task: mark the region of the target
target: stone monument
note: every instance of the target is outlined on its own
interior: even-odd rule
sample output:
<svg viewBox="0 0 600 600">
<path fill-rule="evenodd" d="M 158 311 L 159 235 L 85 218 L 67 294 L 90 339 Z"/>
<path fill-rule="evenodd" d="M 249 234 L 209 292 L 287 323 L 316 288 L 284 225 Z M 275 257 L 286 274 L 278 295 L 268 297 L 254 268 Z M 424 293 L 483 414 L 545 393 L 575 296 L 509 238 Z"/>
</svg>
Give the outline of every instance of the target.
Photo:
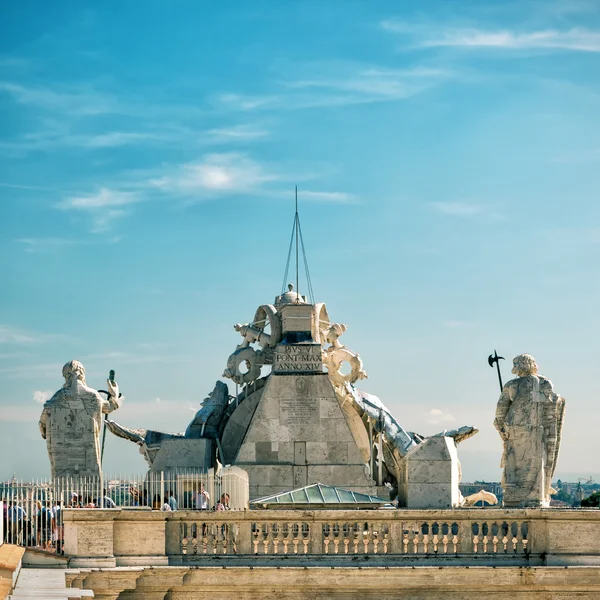
<svg viewBox="0 0 600 600">
<path fill-rule="evenodd" d="M 227 385 L 217 380 L 214 390 L 204 400 L 200 409 L 188 426 L 185 433 L 167 433 L 146 429 L 133 429 L 125 427 L 111 420 L 107 420 L 107 427 L 114 435 L 135 443 L 140 447 L 140 452 L 146 460 L 151 471 L 159 471 L 196 468 L 207 470 L 213 467 L 215 462 L 214 449 L 214 442 L 218 444 L 219 428 L 225 410 L 229 402 L 229 395 Z"/>
<path fill-rule="evenodd" d="M 533 357 L 527 354 L 522 354 L 514 358 L 512 373 L 518 376 L 504 385 L 496 410 L 496 417 L 494 423 L 504 443 L 504 451 L 501 464 L 504 470 L 502 482 L 504 493 L 503 506 L 508 507 L 546 507 L 550 505 L 551 483 L 556 466 L 560 445 L 565 407 L 565 400 L 554 391 L 551 381 L 539 374 L 537 365 Z"/>
<path fill-rule="evenodd" d="M 41 435 L 46 441 L 51 467 L 51 477 L 101 477 L 101 457 L 100 438 L 103 427 L 103 416 L 117 409 L 120 405 L 118 384 L 108 379 L 108 399 L 103 399 L 97 391 L 87 386 L 84 367 L 78 360 L 73 360 L 64 365 L 62 372 L 65 382 L 63 388 L 58 391 L 44 405 L 39 424 Z"/>
</svg>

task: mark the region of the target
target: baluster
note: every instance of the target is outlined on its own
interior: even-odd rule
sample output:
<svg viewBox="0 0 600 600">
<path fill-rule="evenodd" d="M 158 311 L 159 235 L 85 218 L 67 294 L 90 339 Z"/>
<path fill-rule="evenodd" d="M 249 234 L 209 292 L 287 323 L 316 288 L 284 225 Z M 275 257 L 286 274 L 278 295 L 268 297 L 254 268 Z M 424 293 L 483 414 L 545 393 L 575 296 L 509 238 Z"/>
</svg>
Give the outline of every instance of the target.
<svg viewBox="0 0 600 600">
<path fill-rule="evenodd" d="M 371 534 L 371 525 L 368 523 L 363 523 L 362 530 L 362 536 L 363 554 L 369 554 L 369 538 Z"/>
<path fill-rule="evenodd" d="M 489 527 L 487 522 L 483 522 L 481 526 L 482 539 L 482 543 L 483 553 L 486 554 L 488 545 L 489 538 L 488 533 L 489 535 Z"/>
<path fill-rule="evenodd" d="M 344 554 L 349 554 L 350 538 L 351 533 L 351 529 L 350 525 L 347 522 L 343 524 L 342 530 L 344 549 Z"/>
<path fill-rule="evenodd" d="M 251 532 L 252 540 L 252 544 L 253 554 L 258 554 L 259 534 L 260 530 L 259 525 L 258 523 L 253 523 L 252 526 Z"/>
<path fill-rule="evenodd" d="M 381 528 L 383 549 L 383 554 L 389 554 L 390 534 L 390 526 L 388 523 L 384 523 Z"/>
<path fill-rule="evenodd" d="M 409 530 L 410 524 L 405 522 L 403 522 L 401 526 L 402 526 L 402 548 L 403 554 L 408 554 L 409 541 Z"/>
<path fill-rule="evenodd" d="M 323 523 L 322 527 L 323 537 L 323 550 L 325 554 L 329 554 L 329 547 L 330 541 L 331 527 L 329 523 Z"/>
<path fill-rule="evenodd" d="M 431 527 L 433 552 L 436 554 L 438 553 L 438 547 L 440 539 L 439 536 L 439 526 L 437 522 L 434 522 Z"/>
<path fill-rule="evenodd" d="M 509 527 L 508 523 L 504 522 L 502 524 L 502 536 L 503 552 L 507 554 L 508 547 L 508 543 Z"/>
<path fill-rule="evenodd" d="M 527 522 L 523 522 L 520 527 L 522 544 L 523 552 L 524 554 L 528 554 L 529 531 L 529 525 Z"/>
<path fill-rule="evenodd" d="M 422 545 L 422 550 L 424 554 L 429 554 L 429 548 L 430 534 L 429 536 L 430 527 L 428 523 L 423 523 L 420 528 L 420 534 Z"/>
<path fill-rule="evenodd" d="M 303 552 L 304 554 L 308 554 L 308 547 L 310 540 L 310 527 L 308 523 L 302 523 L 302 532 Z"/>
<path fill-rule="evenodd" d="M 294 554 L 298 554 L 298 548 L 301 529 L 299 525 L 295 522 L 292 527 L 293 544 L 294 550 Z"/>
<path fill-rule="evenodd" d="M 474 522 L 476 523 L 473 523 L 471 528 L 472 534 L 472 545 L 473 543 L 472 549 L 473 553 L 478 553 L 480 527 L 479 523 Z"/>
<path fill-rule="evenodd" d="M 287 522 L 282 525 L 282 531 L 283 539 L 282 537 L 283 547 L 283 554 L 286 555 L 288 554 L 288 547 L 290 539 L 290 527 L 288 523 Z"/>
<path fill-rule="evenodd" d="M 270 541 L 270 527 L 268 523 L 267 524 L 263 524 L 262 529 L 262 538 L 264 549 L 264 555 L 268 554 L 268 549 Z"/>
<path fill-rule="evenodd" d="M 279 538 L 280 528 L 278 523 L 273 523 L 270 528 L 270 533 L 272 541 L 273 547 L 273 554 L 278 554 L 279 544 Z"/>
<path fill-rule="evenodd" d="M 498 551 L 498 547 L 499 539 L 498 537 L 499 527 L 497 523 L 498 522 L 494 522 L 491 527 L 492 537 L 492 545 L 493 549 L 492 550 L 495 555 Z"/>
<path fill-rule="evenodd" d="M 334 523 L 332 528 L 334 548 L 334 554 L 339 554 L 340 537 L 341 529 L 339 523 Z"/>
<path fill-rule="evenodd" d="M 442 536 L 443 554 L 448 554 L 448 550 L 449 536 L 450 529 L 448 523 L 447 524 L 446 522 L 442 524 Z"/>
<path fill-rule="evenodd" d="M 187 554 L 188 538 L 187 540 L 188 527 L 187 523 L 182 522 L 181 525 L 182 529 L 181 533 L 182 537 L 181 542 L 182 554 L 185 555 Z"/>
<path fill-rule="evenodd" d="M 191 530 L 192 540 L 192 554 L 197 554 L 198 544 L 198 537 L 197 533 L 198 529 L 198 525 L 197 523 L 193 523 L 191 527 L 192 531 Z"/>
<path fill-rule="evenodd" d="M 511 549 L 514 554 L 517 554 L 518 550 L 519 538 L 519 526 L 517 522 L 513 522 L 511 525 L 511 531 L 512 537 L 511 539 L 512 547 Z"/>
</svg>

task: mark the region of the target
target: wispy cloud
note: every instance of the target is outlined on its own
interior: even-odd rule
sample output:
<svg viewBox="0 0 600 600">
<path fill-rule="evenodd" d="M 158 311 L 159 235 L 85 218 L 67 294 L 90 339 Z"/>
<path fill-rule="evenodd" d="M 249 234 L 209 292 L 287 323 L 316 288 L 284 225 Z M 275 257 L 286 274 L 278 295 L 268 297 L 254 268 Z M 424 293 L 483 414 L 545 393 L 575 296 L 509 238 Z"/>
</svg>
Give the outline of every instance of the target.
<svg viewBox="0 0 600 600">
<path fill-rule="evenodd" d="M 37 390 L 33 392 L 33 400 L 37 403 L 43 404 L 52 397 L 52 391 L 47 391 Z"/>
<path fill-rule="evenodd" d="M 200 199 L 212 196 L 240 191 L 252 193 L 266 183 L 278 180 L 280 176 L 260 163 L 242 154 L 234 153 L 216 153 L 203 156 L 199 161 L 184 164 L 173 171 L 161 177 L 151 180 L 151 185 L 164 192 L 174 193 L 188 196 L 193 195 Z"/>
<path fill-rule="evenodd" d="M 101 188 L 98 192 L 88 195 L 67 197 L 57 204 L 57 208 L 64 210 L 69 210 L 82 212 L 89 216 L 92 222 L 91 233 L 104 233 L 110 229 L 114 221 L 126 215 L 128 206 L 135 203 L 139 202 L 144 198 L 137 192 L 121 191 L 108 188 Z"/>
<path fill-rule="evenodd" d="M 353 195 L 349 193 L 337 191 L 318 191 L 302 190 L 299 194 L 302 200 L 318 202 L 332 203 L 349 204 L 357 202 L 357 198 Z"/>
<path fill-rule="evenodd" d="M 253 111 L 271 109 L 302 109 L 395 101 L 411 97 L 454 75 L 450 70 L 425 67 L 417 67 L 410 69 L 392 69 L 385 67 L 343 62 L 321 62 L 307 65 L 300 65 L 295 68 L 296 77 L 287 73 L 276 82 L 276 92 L 253 96 L 233 93 L 223 94 L 217 98 L 222 107 L 243 111 Z"/>
<path fill-rule="evenodd" d="M 32 345 L 56 341 L 64 341 L 70 339 L 65 334 L 51 334 L 42 332 L 38 332 L 20 329 L 20 328 L 4 324 L 0 324 L 0 344 L 13 345 Z"/>
<path fill-rule="evenodd" d="M 55 252 L 73 246 L 89 245 L 101 243 L 104 244 L 114 244 L 119 242 L 121 238 L 117 236 L 113 236 L 108 238 L 102 238 L 102 240 L 81 239 L 77 239 L 54 237 L 33 237 L 17 239 L 15 242 L 22 245 L 25 251 L 29 253 L 39 253 L 43 254 Z"/>
<path fill-rule="evenodd" d="M 448 320 L 444 322 L 444 326 L 451 329 L 465 328 L 472 327 L 473 323 L 465 321 L 457 320 Z"/>
<path fill-rule="evenodd" d="M 206 131 L 203 135 L 203 138 L 212 143 L 227 143 L 244 142 L 264 138 L 271 133 L 266 129 L 247 124 L 243 124 L 229 127 L 217 128 Z"/>
<path fill-rule="evenodd" d="M 451 28 L 443 30 L 437 25 L 428 26 L 413 24 L 398 20 L 386 20 L 381 23 L 382 28 L 387 31 L 415 38 L 417 47 L 430 47 L 493 48 L 511 50 L 529 50 L 548 49 L 587 52 L 600 52 L 600 32 L 582 28 L 573 28 L 566 30 L 549 29 L 534 31 L 519 31 L 506 29 L 498 30 L 492 30 L 476 28 Z"/>
<path fill-rule="evenodd" d="M 454 422 L 456 420 L 453 415 L 440 409 L 436 408 L 431 408 L 426 416 L 428 417 L 427 422 L 435 425 Z"/>
<path fill-rule="evenodd" d="M 483 221 L 496 221 L 504 219 L 502 213 L 495 205 L 487 203 L 467 201 L 437 201 L 428 204 L 430 209 L 442 215 L 459 219 L 477 219 Z"/>
<path fill-rule="evenodd" d="M 51 111 L 58 111 L 75 115 L 95 115 L 118 112 L 118 103 L 114 97 L 87 89 L 82 89 L 59 91 L 43 86 L 28 86 L 8 81 L 0 81 L 0 92 L 5 92 L 16 102 L 23 105 L 28 105 Z"/>
</svg>

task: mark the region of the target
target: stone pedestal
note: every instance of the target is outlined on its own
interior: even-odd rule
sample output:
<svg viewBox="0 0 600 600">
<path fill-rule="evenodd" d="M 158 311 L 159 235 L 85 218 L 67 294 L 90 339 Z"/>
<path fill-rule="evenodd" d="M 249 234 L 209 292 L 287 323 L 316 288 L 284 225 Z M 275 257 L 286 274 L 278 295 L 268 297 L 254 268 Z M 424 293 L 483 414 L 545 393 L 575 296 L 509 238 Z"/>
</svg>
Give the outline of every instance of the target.
<svg viewBox="0 0 600 600">
<path fill-rule="evenodd" d="M 248 472 L 251 499 L 287 491 L 315 483 L 322 483 L 371 494 L 375 494 L 375 482 L 367 475 L 360 451 L 345 418 L 327 374 L 322 372 L 320 343 L 280 344 L 276 349 L 273 371 L 260 399 L 234 463 Z"/>
<path fill-rule="evenodd" d="M 160 443 L 160 447 L 152 463 L 151 471 L 155 472 L 168 471 L 180 469 L 202 469 L 207 470 L 212 467 L 213 444 L 213 440 L 204 438 L 196 439 L 187 439 L 176 438 L 164 440 Z"/>
<path fill-rule="evenodd" d="M 404 491 L 407 508 L 433 509 L 459 507 L 459 466 L 456 445 L 452 438 L 439 436 L 428 438 L 408 453 L 405 458 L 405 472 Z"/>
</svg>

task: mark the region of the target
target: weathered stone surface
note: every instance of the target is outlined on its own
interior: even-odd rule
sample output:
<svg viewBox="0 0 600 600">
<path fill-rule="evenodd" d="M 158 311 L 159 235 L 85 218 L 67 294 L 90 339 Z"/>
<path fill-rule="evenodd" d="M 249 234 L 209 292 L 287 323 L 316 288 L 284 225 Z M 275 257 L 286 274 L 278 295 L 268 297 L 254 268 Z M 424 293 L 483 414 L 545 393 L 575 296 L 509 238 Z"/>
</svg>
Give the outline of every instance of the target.
<svg viewBox="0 0 600 600">
<path fill-rule="evenodd" d="M 406 506 L 410 508 L 434 509 L 441 508 L 451 508 L 460 504 L 459 483 L 460 475 L 457 451 L 454 439 L 446 436 L 435 436 L 427 439 L 410 451 L 405 458 L 405 481 L 403 493 L 406 498 Z"/>
<path fill-rule="evenodd" d="M 266 385 L 234 463 L 248 471 L 250 483 L 250 497 L 256 497 L 264 491 L 274 493 L 318 482 L 374 493 L 374 482 L 367 476 L 361 455 L 329 379 L 325 373 L 307 374 L 273 374 Z"/>
<path fill-rule="evenodd" d="M 39 424 L 41 435 L 46 439 L 52 477 L 72 477 L 77 476 L 93 478 L 101 477 L 101 457 L 100 438 L 103 426 L 103 416 L 118 408 L 120 404 L 118 386 L 113 381 L 107 380 L 110 395 L 108 400 L 103 399 L 98 392 L 86 385 L 85 370 L 80 361 L 69 361 L 63 368 L 64 387 L 45 403 Z"/>
<path fill-rule="evenodd" d="M 214 440 L 205 438 L 195 439 L 175 438 L 162 441 L 152 463 L 152 471 L 167 471 L 177 469 L 201 468 L 206 470 L 211 469 Z"/>
<path fill-rule="evenodd" d="M 549 506 L 552 477 L 556 467 L 560 445 L 565 405 L 564 399 L 555 393 L 551 381 L 538 374 L 538 368 L 532 356 L 523 353 L 514 359 L 512 372 L 518 376 L 505 385 L 497 405 L 496 416 L 494 423 L 504 443 L 504 452 L 501 465 L 504 469 L 502 483 L 504 491 L 503 505 L 508 507 Z"/>
</svg>

